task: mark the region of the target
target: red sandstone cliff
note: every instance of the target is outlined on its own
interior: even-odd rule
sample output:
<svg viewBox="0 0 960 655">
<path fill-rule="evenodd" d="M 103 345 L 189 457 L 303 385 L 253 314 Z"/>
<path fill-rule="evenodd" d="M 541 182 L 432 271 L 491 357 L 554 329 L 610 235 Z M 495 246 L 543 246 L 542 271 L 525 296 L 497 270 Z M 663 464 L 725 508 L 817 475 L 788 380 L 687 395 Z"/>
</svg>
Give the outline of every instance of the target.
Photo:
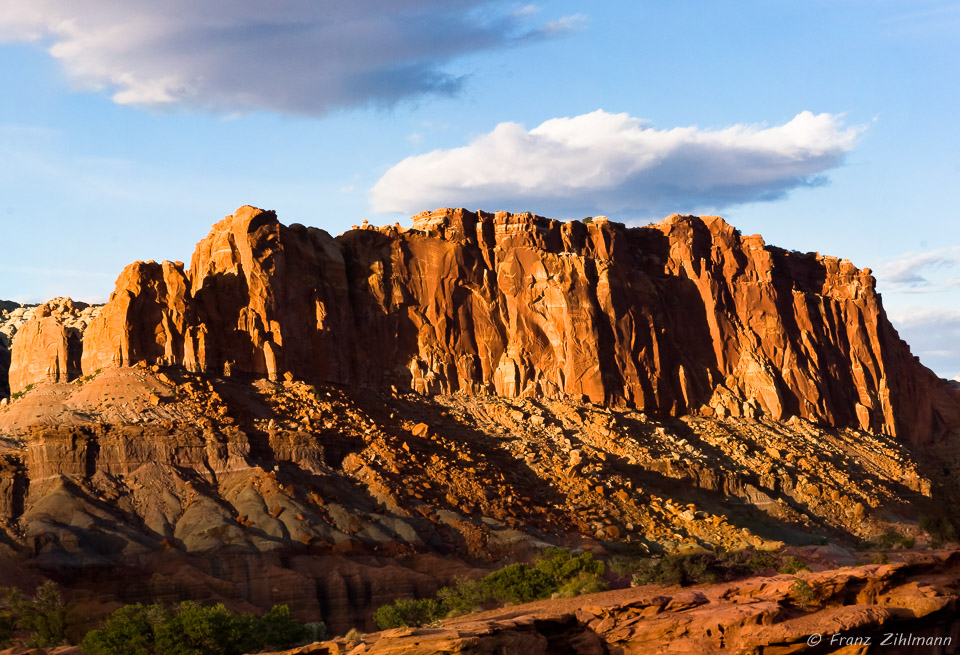
<svg viewBox="0 0 960 655">
<path fill-rule="evenodd" d="M 82 372 L 139 362 L 181 364 L 191 371 L 244 372 L 279 378 L 288 375 L 312 381 L 407 388 L 424 393 L 494 393 L 506 396 L 585 397 L 596 403 L 633 404 L 643 410 L 676 414 L 765 415 L 777 420 L 793 415 L 834 426 L 850 426 L 926 442 L 960 426 L 960 404 L 947 386 L 915 359 L 886 318 L 869 269 L 858 270 L 849 261 L 767 247 L 759 236 L 743 236 L 718 217 L 673 216 L 654 226 L 631 228 L 607 221 L 561 222 L 527 214 L 488 213 L 446 209 L 416 216 L 412 229 L 383 228 L 353 230 L 335 239 L 319 229 L 280 225 L 274 213 L 245 206 L 222 221 L 197 246 L 188 273 L 178 264 L 135 263 L 123 271 L 111 300 L 83 336 Z M 12 385 L 15 391 L 49 368 L 51 355 L 21 340 L 14 344 L 14 361 L 21 363 Z M 48 332 L 39 324 L 24 334 Z"/>
</svg>

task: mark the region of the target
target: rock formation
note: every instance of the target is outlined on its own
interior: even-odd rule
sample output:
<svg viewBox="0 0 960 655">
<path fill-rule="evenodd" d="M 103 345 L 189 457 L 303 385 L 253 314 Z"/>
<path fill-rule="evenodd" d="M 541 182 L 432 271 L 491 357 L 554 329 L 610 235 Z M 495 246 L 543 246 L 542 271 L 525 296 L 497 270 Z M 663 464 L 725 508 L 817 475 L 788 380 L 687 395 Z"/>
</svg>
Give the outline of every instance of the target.
<svg viewBox="0 0 960 655">
<path fill-rule="evenodd" d="M 96 308 L 67 298 L 56 298 L 36 308 L 32 313 L 29 320 L 22 324 L 13 336 L 11 347 L 11 359 L 9 365 L 9 389 L 15 393 L 41 381 L 64 382 L 75 379 L 81 374 L 82 334 L 91 318 L 96 315 Z"/>
<path fill-rule="evenodd" d="M 847 653 L 882 652 L 898 653 L 954 653 L 960 631 L 956 610 L 960 596 L 958 587 L 957 552 L 913 558 L 909 563 L 830 570 L 798 576 L 785 575 L 691 588 L 642 587 L 568 599 L 550 600 L 446 620 L 439 627 L 393 629 L 348 640 L 343 638 L 287 651 L 283 655 L 336 655 L 342 653 L 368 653 L 372 655 L 447 655 L 456 653 L 486 655 L 552 655 L 556 653 L 645 655 L 661 653 L 697 655 L 704 653 Z M 807 597 L 800 597 L 800 589 L 808 590 Z"/>
<path fill-rule="evenodd" d="M 89 332 L 85 335 L 81 363 L 83 371 L 87 374 L 112 366 L 129 366 L 138 362 L 184 364 L 184 354 L 188 285 L 182 263 L 135 262 L 124 269 L 117 282 L 117 287 L 106 304 L 89 326 Z"/>
<path fill-rule="evenodd" d="M 10 350 L 14 334 L 27 320 L 30 309 L 15 302 L 0 300 L 0 402 L 9 397 L 10 393 L 8 375 L 10 360 Z"/>
<path fill-rule="evenodd" d="M 799 543 L 824 536 L 849 543 L 895 530 L 925 543 L 919 513 L 940 513 L 960 496 L 952 453 L 960 420 L 956 392 L 915 360 L 886 319 L 871 275 L 842 260 L 767 247 L 758 236 L 743 237 L 719 218 L 674 216 L 657 225 L 632 229 L 604 220 L 563 223 L 531 215 L 442 210 L 417 216 L 411 229 L 362 227 L 335 238 L 316 228 L 280 225 L 273 213 L 245 207 L 218 223 L 197 247 L 187 271 L 181 263 L 134 262 L 123 271 L 109 302 L 98 309 L 64 299 L 4 314 L 0 334 L 14 337 L 9 376 L 14 398 L 0 405 L 0 562 L 54 572 L 123 602 L 150 600 L 140 592 L 169 598 L 224 599 L 242 608 L 288 601 L 302 621 L 321 617 L 335 630 L 372 626 L 371 610 L 394 594 L 428 595 L 464 568 L 522 554 L 550 543 L 688 552 Z M 126 575 L 108 581 L 87 572 L 119 569 Z M 422 565 L 420 558 L 440 555 L 450 566 Z M 335 558 L 335 571 L 316 567 L 317 558 Z"/>
<path fill-rule="evenodd" d="M 319 229 L 281 225 L 274 214 L 245 206 L 219 223 L 198 245 L 186 274 L 179 264 L 136 263 L 124 270 L 109 303 L 83 340 L 82 372 L 137 362 L 179 364 L 192 371 L 241 372 L 279 379 L 286 375 L 316 382 L 407 388 L 423 393 L 493 393 L 509 397 L 586 398 L 593 402 L 672 414 L 764 415 L 776 420 L 797 416 L 826 425 L 882 432 L 924 444 L 960 426 L 956 393 L 916 361 L 886 318 L 869 269 L 858 270 L 849 261 L 767 247 L 759 236 L 744 237 L 718 217 L 673 216 L 654 226 L 630 228 L 603 219 L 564 223 L 532 215 L 441 210 L 416 216 L 412 229 L 359 228 L 334 239 Z M 17 385 L 47 376 L 48 364 L 20 367 Z"/>
</svg>

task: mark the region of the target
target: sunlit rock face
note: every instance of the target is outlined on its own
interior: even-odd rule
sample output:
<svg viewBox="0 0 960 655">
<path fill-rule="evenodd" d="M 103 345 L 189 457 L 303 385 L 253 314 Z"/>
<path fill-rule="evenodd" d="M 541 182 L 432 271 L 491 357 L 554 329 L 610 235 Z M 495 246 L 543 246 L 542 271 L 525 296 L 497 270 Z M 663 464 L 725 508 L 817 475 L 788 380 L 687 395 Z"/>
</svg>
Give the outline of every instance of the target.
<svg viewBox="0 0 960 655">
<path fill-rule="evenodd" d="M 412 229 L 362 226 L 336 238 L 319 229 L 279 223 L 274 213 L 246 206 L 219 222 L 197 246 L 187 272 L 180 263 L 134 263 L 124 271 L 109 302 L 83 335 L 81 372 L 140 363 L 181 364 L 190 371 L 257 374 L 274 380 L 288 376 L 318 382 L 409 389 L 422 393 L 460 393 L 575 399 L 677 415 L 764 416 L 777 420 L 795 416 L 836 427 L 855 427 L 926 442 L 960 424 L 954 392 L 915 360 L 886 318 L 869 269 L 858 270 L 849 261 L 768 247 L 759 236 L 744 236 L 718 217 L 674 216 L 652 226 L 632 228 L 605 220 L 561 222 L 533 215 L 444 209 L 415 216 Z M 20 368 L 17 385 L 49 374 L 57 328 L 37 325 L 21 346 L 23 362 L 42 346 L 42 364 Z"/>
<path fill-rule="evenodd" d="M 19 315 L 28 319 L 24 322 L 11 321 L 12 333 L 8 378 L 10 391 L 15 393 L 41 381 L 66 382 L 77 378 L 81 373 L 82 336 L 88 324 L 98 313 L 99 307 L 65 298 L 55 298 L 35 308 L 30 308 L 30 313 Z"/>
</svg>

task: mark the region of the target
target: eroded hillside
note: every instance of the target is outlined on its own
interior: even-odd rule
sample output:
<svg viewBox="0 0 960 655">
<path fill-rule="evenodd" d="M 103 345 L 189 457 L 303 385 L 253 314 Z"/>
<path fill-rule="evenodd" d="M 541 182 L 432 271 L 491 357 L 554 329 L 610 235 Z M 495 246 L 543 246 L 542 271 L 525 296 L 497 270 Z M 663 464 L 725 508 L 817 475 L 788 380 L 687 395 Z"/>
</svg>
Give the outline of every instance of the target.
<svg viewBox="0 0 960 655">
<path fill-rule="evenodd" d="M 954 388 L 920 365 L 886 319 L 871 273 L 843 260 L 773 248 L 714 217 L 674 216 L 656 225 L 634 229 L 604 220 L 563 223 L 532 215 L 444 210 L 415 216 L 413 229 L 361 227 L 336 238 L 313 228 L 280 225 L 273 213 L 245 207 L 220 222 L 197 247 L 189 269 L 176 262 L 136 262 L 123 271 L 108 304 L 96 308 L 60 298 L 35 308 L 4 307 L 4 343 L 11 343 L 8 375 L 12 397 L 0 403 L 0 540 L 6 560 L 64 581 L 99 605 L 157 599 L 223 599 L 242 609 L 287 602 L 302 620 L 324 619 L 334 631 L 371 626 L 371 609 L 398 596 L 424 596 L 458 576 L 551 544 L 607 552 L 727 550 L 829 540 L 851 545 L 891 530 L 921 538 L 920 515 L 945 516 L 957 496 L 959 403 Z"/>
<path fill-rule="evenodd" d="M 931 505 L 931 484 L 909 450 L 892 437 L 815 426 L 800 418 L 782 424 L 759 418 L 654 417 L 635 410 L 564 401 L 349 390 L 338 387 L 205 376 L 171 367 L 112 368 L 71 383 L 41 383 L 0 412 L 3 469 L 0 486 L 6 555 L 53 574 L 87 575 L 127 567 L 150 585 L 100 590 L 131 602 L 159 589 L 170 596 L 207 596 L 211 588 L 226 597 L 265 606 L 289 602 L 304 619 L 322 609 L 325 620 L 344 630 L 368 618 L 371 609 L 403 593 L 429 594 L 454 575 L 549 544 L 610 548 L 623 543 L 640 552 L 771 547 L 775 542 L 810 543 L 823 537 L 850 544 L 895 528 L 915 532 L 918 512 Z M 431 553 L 459 561 L 419 572 L 420 558 Z M 263 563 L 292 584 L 269 586 L 258 572 Z M 186 561 L 204 576 L 184 579 L 182 569 Z M 337 565 L 354 572 L 345 580 Z M 358 568 L 356 557 L 373 559 Z"/>
</svg>

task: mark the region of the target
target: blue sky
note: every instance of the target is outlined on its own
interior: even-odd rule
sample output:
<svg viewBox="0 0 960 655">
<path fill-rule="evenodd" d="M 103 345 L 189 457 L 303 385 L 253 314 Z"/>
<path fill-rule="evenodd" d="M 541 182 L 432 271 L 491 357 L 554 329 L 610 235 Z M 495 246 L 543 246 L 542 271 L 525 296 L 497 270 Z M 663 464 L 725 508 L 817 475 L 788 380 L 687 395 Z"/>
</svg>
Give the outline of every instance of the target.
<svg viewBox="0 0 960 655">
<path fill-rule="evenodd" d="M 394 0 L 242 2 L 231 0 L 148 2 L 141 0 L 35 0 L 0 5 L 0 223 L 5 247 L 0 262 L 0 297 L 35 302 L 57 295 L 104 301 L 122 267 L 134 259 L 186 259 L 212 223 L 244 203 L 277 210 L 282 221 L 316 225 L 336 234 L 363 220 L 388 223 L 443 205 L 530 211 L 565 219 L 601 213 L 625 222 L 645 223 L 673 212 L 720 213 L 746 233 L 762 233 L 769 244 L 845 257 L 875 272 L 889 314 L 921 360 L 948 378 L 960 373 L 960 156 L 960 3 L 933 0 L 671 1 L 513 3 L 490 0 Z"/>
</svg>

